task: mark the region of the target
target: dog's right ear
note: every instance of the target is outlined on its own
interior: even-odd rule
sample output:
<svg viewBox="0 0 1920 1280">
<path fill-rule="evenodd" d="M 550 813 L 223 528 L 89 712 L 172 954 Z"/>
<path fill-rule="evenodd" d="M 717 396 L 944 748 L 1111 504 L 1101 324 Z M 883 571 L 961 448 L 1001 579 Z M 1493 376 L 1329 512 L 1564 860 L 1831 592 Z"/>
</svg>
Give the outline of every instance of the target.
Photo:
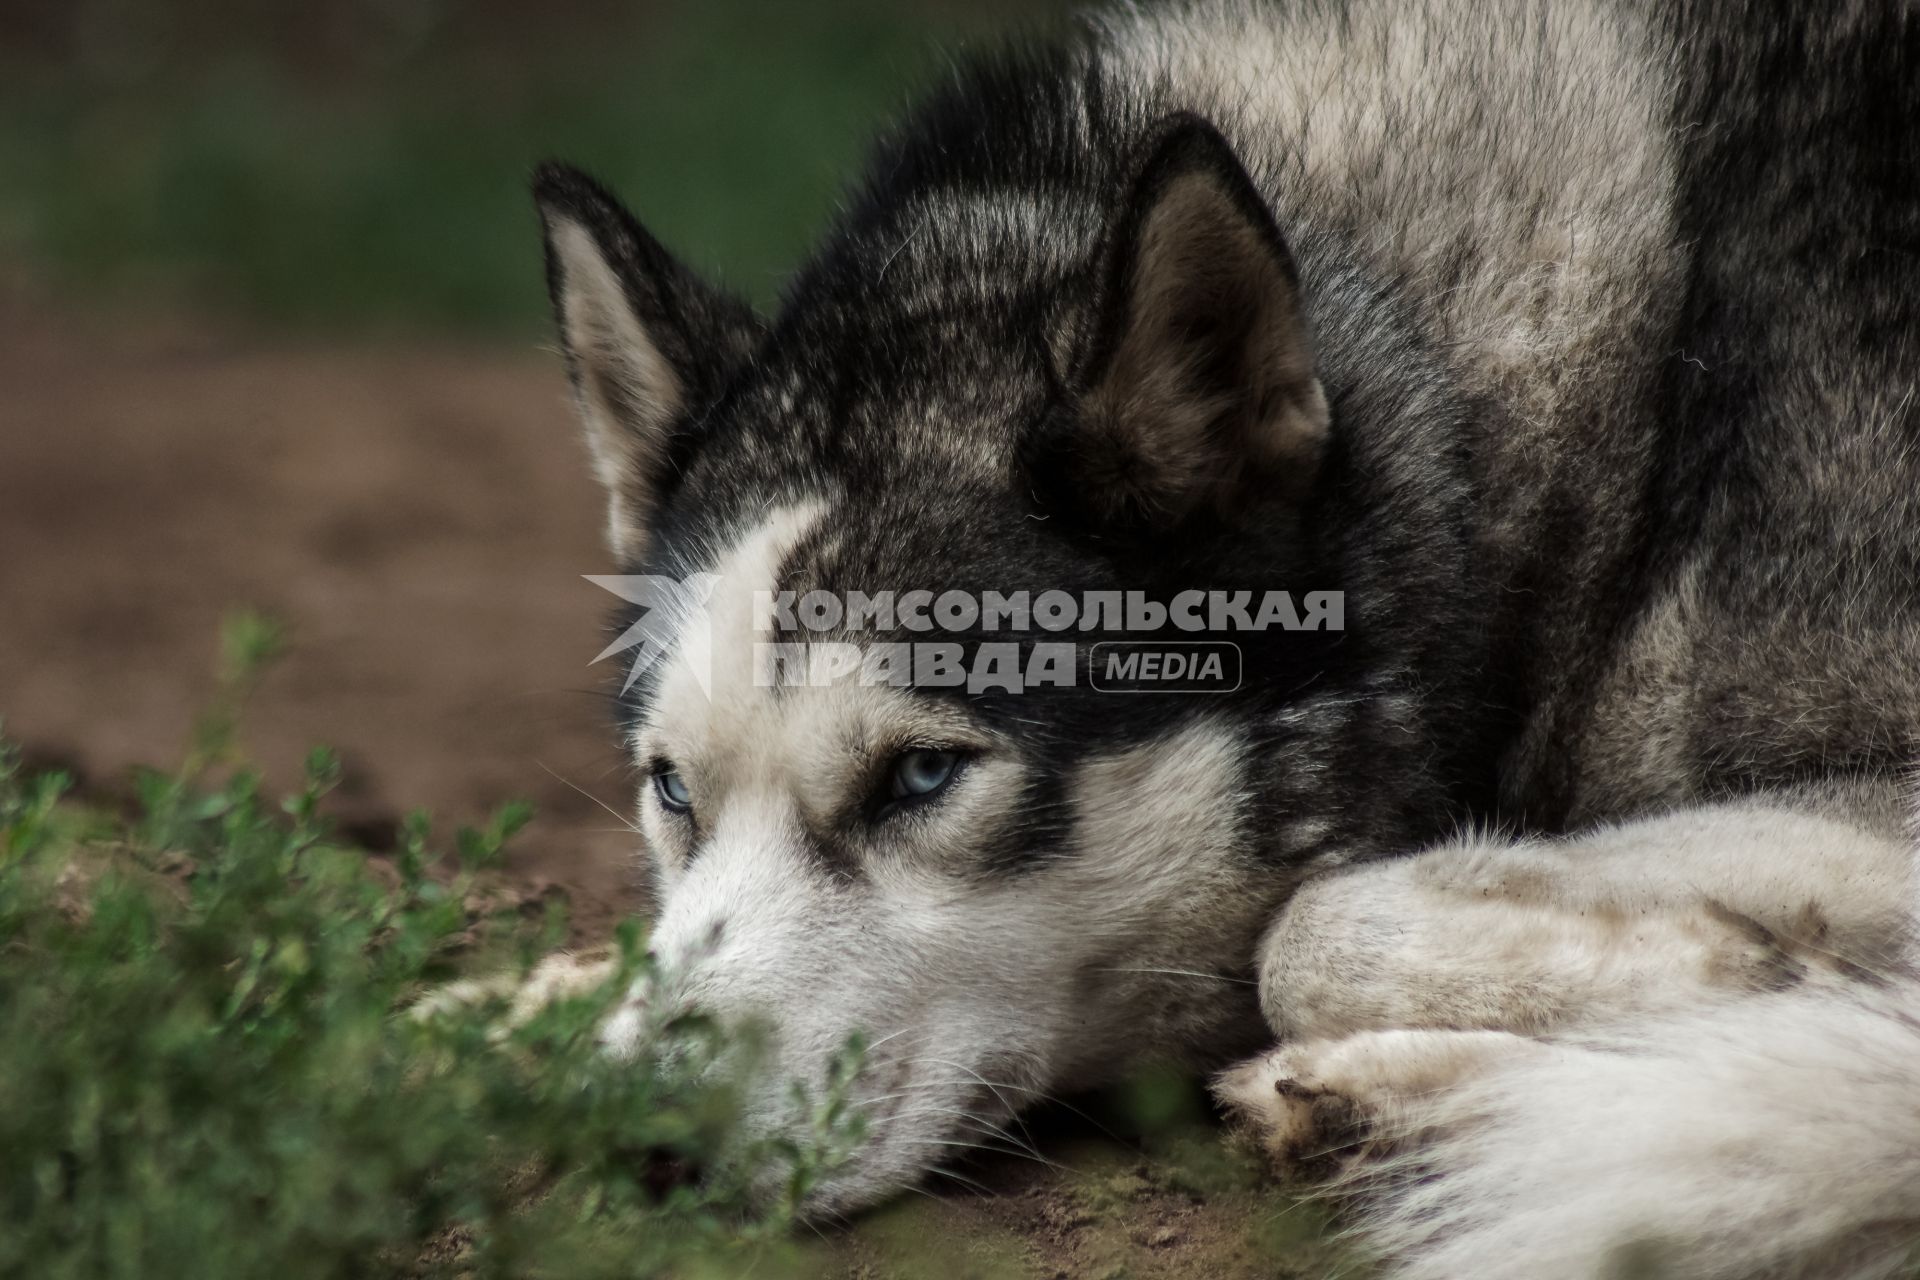
<svg viewBox="0 0 1920 1280">
<path fill-rule="evenodd" d="M 1298 500 L 1311 492 L 1329 434 L 1329 406 L 1319 380 L 1298 272 L 1265 200 L 1227 140 L 1206 119 L 1182 113 L 1163 121 L 1145 144 L 1134 176 L 1111 214 L 1108 233 L 1096 257 L 1092 298 L 1064 309 L 1068 320 L 1048 336 L 1068 406 L 1036 434 L 1030 452 L 1037 496 L 1106 532 L 1151 533 L 1202 513 L 1229 518 L 1264 499 Z"/>
<path fill-rule="evenodd" d="M 533 187 L 544 230 L 548 286 L 576 400 L 584 422 L 594 468 L 609 497 L 608 543 L 623 565 L 638 562 L 654 511 L 686 444 L 687 422 L 720 395 L 727 381 L 748 358 L 764 330 L 762 322 L 747 305 L 702 280 L 668 253 L 600 184 L 572 167 L 549 163 L 536 172 Z"/>
</svg>

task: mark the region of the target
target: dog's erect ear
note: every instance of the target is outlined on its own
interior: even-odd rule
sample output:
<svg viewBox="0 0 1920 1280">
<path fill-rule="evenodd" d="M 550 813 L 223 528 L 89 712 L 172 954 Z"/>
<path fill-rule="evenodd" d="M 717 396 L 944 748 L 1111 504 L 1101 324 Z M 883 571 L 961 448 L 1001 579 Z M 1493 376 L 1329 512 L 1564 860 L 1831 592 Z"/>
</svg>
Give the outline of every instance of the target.
<svg viewBox="0 0 1920 1280">
<path fill-rule="evenodd" d="M 1211 124 L 1195 115 L 1169 118 L 1148 146 L 1129 192 L 1112 217 L 1089 304 L 1079 308 L 1054 349 L 1065 359 L 1071 409 L 1038 442 L 1044 488 L 1095 522 L 1140 527 L 1166 526 L 1208 507 L 1220 515 L 1267 495 L 1302 496 L 1311 486 L 1328 432 L 1328 407 L 1318 379 L 1294 264 L 1269 210 L 1230 146 Z"/>
<path fill-rule="evenodd" d="M 655 506 L 683 445 L 689 419 L 719 396 L 726 382 L 751 353 L 764 328 L 748 306 L 703 281 L 675 259 L 598 182 L 567 166 L 545 165 L 534 176 L 534 193 L 543 223 L 548 282 L 559 331 L 596 472 L 609 494 L 609 542 L 623 565 L 638 561 Z"/>
</svg>

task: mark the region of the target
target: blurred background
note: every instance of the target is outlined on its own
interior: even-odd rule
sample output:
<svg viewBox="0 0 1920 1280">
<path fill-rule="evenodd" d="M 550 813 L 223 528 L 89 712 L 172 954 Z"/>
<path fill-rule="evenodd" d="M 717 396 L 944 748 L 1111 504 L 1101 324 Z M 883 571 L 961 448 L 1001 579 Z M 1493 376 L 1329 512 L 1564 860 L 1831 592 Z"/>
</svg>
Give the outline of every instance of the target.
<svg viewBox="0 0 1920 1280">
<path fill-rule="evenodd" d="M 287 624 L 292 648 L 262 686 L 243 733 L 274 784 L 288 784 L 310 743 L 339 747 L 350 771 L 334 808 L 351 833 L 378 849 L 408 808 L 470 822 L 509 797 L 532 798 L 541 815 L 520 841 L 511 870 L 530 897 L 566 890 L 585 936 L 637 906 L 624 820 L 633 790 L 604 711 L 608 670 L 590 667 L 609 600 L 579 576 L 608 570 L 592 491 L 549 341 L 538 242 L 524 178 L 539 158 L 565 157 L 599 174 L 682 256 L 770 306 L 879 125 L 960 46 L 1058 16 L 1032 0 L 839 0 L 810 6 L 773 0 L 391 0 L 0 0 L 0 727 L 37 764 L 67 767 L 97 799 L 121 795 L 133 764 L 173 764 L 211 687 L 218 619 L 235 605 L 261 608 Z"/>
</svg>

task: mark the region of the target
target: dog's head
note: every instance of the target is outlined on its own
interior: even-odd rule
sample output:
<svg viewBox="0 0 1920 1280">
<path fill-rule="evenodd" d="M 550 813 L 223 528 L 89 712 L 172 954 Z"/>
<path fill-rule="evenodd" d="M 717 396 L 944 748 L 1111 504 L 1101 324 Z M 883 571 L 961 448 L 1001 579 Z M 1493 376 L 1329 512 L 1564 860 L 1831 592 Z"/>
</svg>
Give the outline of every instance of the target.
<svg viewBox="0 0 1920 1280">
<path fill-rule="evenodd" d="M 1146 1054 L 1205 1061 L 1259 1037 L 1250 964 L 1258 931 L 1304 870 L 1355 849 L 1353 823 L 1332 821 L 1365 754 L 1411 733 L 1384 699 L 1358 695 L 1343 672 L 1352 636 L 1278 628 L 1256 634 L 1127 631 L 1130 592 L 1162 609 L 1179 594 L 1337 589 L 1313 520 L 1330 421 L 1289 250 L 1230 148 L 1208 124 L 1176 118 L 1105 180 L 1121 197 L 1045 200 L 995 188 L 971 194 L 907 175 L 865 204 L 802 274 L 773 322 L 692 275 L 592 180 L 557 167 L 537 178 L 554 305 L 595 468 L 610 497 L 609 538 L 627 573 L 698 586 L 652 617 L 647 660 L 623 697 L 627 743 L 641 775 L 637 807 L 660 902 L 651 942 L 664 974 L 608 1032 L 617 1043 L 663 1003 L 765 1027 L 774 1051 L 752 1118 L 768 1128 L 787 1123 L 784 1080 L 816 1081 L 850 1031 L 872 1043 L 860 1089 L 872 1130 L 857 1165 L 821 1190 L 816 1208 L 847 1208 L 879 1197 L 965 1145 L 995 1145 L 997 1123 L 1044 1093 L 1096 1081 Z M 1169 638 L 1239 644 L 1238 687 L 1180 693 L 1100 690 L 1095 642 Z M 1033 605 L 1027 618 L 968 609 L 994 596 Z M 1047 592 L 1065 593 L 1080 614 L 1061 630 L 1058 597 L 1042 622 Z M 891 594 L 894 610 L 854 609 Z"/>
</svg>

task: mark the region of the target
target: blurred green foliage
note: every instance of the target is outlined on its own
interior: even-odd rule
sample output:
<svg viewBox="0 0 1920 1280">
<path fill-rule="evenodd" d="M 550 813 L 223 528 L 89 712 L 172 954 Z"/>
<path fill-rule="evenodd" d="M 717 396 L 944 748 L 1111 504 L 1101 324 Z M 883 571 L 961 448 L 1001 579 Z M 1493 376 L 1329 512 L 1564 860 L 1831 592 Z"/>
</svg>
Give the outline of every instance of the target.
<svg viewBox="0 0 1920 1280">
<path fill-rule="evenodd" d="M 872 132 L 967 36 L 1035 16 L 1033 4 L 860 0 L 804 5 L 771 0 L 570 0 L 540 6 L 497 0 L 326 0 L 298 7 L 232 0 L 9 0 L 0 20 L 0 259 L 50 286 L 130 305 L 200 303 L 310 329 L 448 327 L 530 333 L 545 327 L 536 227 L 524 186 L 530 167 L 547 156 L 576 161 L 610 183 L 667 243 L 762 303 L 772 300 L 853 171 Z"/>
<path fill-rule="evenodd" d="M 796 1203 L 858 1143 L 860 1123 L 847 1102 L 859 1052 L 851 1045 L 817 1099 L 796 1090 L 800 1137 L 775 1142 L 731 1139 L 732 1099 L 702 1071 L 723 1046 L 709 1028 L 657 1027 L 633 1063 L 600 1052 L 594 1031 L 647 963 L 633 929 L 622 931 L 613 973 L 597 987 L 522 1017 L 509 1015 L 510 983 L 410 1012 L 467 958 L 518 950 L 521 972 L 565 934 L 561 920 L 528 923 L 474 908 L 476 881 L 528 815 L 522 806 L 454 839 L 458 867 L 440 864 L 423 817 L 410 820 L 390 864 L 332 840 L 318 809 L 339 768 L 327 751 L 312 754 L 305 787 L 276 808 L 243 768 L 218 783 L 196 770 L 231 760 L 231 712 L 275 642 L 271 627 L 243 618 L 229 629 L 226 692 L 196 737 L 194 773 L 143 775 L 136 813 L 119 821 L 61 804 L 62 778 L 30 775 L 0 746 L 0 1276 L 234 1280 L 396 1276 L 549 1277 L 738 1275 L 786 1254 Z M 712 1171 L 698 1186 L 655 1175 L 678 1164 Z"/>
</svg>

